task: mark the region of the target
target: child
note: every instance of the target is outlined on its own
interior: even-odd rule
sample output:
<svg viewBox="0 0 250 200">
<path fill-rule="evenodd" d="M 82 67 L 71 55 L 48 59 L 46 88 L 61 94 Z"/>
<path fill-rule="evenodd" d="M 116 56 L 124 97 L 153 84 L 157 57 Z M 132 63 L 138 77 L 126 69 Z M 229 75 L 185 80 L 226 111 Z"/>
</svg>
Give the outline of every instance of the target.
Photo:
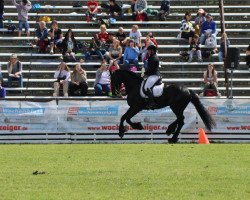
<svg viewBox="0 0 250 200">
<path fill-rule="evenodd" d="M 20 38 L 22 31 L 23 27 L 24 28 L 26 32 L 28 38 L 30 36 L 28 20 L 28 11 L 32 8 L 31 3 L 30 1 L 26 0 L 22 0 L 20 4 L 18 4 L 17 5 L 16 0 L 12 0 L 13 4 L 16 6 L 18 13 L 19 26 L 18 24 L 19 31 L 18 35 Z"/>
<path fill-rule="evenodd" d="M 200 62 L 202 62 L 201 50 L 200 45 L 201 47 L 199 40 L 199 36 L 196 34 L 195 34 L 190 44 L 189 51 L 189 58 L 188 62 L 192 62 L 193 56 L 195 54 L 197 55 L 199 63 Z"/>
</svg>

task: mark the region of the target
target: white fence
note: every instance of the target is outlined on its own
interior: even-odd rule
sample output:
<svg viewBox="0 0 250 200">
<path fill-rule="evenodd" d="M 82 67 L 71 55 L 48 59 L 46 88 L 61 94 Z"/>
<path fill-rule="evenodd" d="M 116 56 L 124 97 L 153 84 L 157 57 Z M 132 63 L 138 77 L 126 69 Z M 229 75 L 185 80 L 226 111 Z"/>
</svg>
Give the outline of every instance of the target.
<svg viewBox="0 0 250 200">
<path fill-rule="evenodd" d="M 144 131 L 133 130 L 129 126 L 129 131 L 121 141 L 118 135 L 118 127 L 120 118 L 126 111 L 128 107 L 126 101 L 122 100 L 57 100 L 53 100 L 46 102 L 16 101 L 10 101 L 4 100 L 0 101 L 0 143 L 90 143 L 94 142 L 121 143 L 145 142 L 162 143 L 166 142 L 169 137 L 165 133 L 168 126 L 171 122 L 175 120 L 175 116 L 169 107 L 157 110 L 143 111 L 132 119 L 134 121 L 141 121 L 144 127 Z M 203 98 L 202 102 L 213 116 L 216 120 L 217 126 L 212 132 L 207 132 L 208 138 L 215 142 L 250 142 L 250 99 L 223 99 L 225 98 L 207 99 Z M 193 142 L 197 141 L 199 128 L 204 128 L 204 124 L 199 117 L 193 105 L 190 103 L 185 111 L 185 124 L 180 135 L 180 142 Z"/>
</svg>

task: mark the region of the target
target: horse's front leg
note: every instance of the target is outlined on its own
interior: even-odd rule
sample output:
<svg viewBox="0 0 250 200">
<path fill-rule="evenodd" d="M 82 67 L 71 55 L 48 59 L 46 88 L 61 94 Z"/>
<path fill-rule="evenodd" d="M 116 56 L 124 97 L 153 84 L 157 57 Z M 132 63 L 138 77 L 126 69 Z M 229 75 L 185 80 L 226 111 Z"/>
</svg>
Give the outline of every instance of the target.
<svg viewBox="0 0 250 200">
<path fill-rule="evenodd" d="M 122 139 L 124 135 L 124 134 L 127 130 L 128 129 L 124 127 L 124 123 L 125 119 L 126 121 L 133 129 L 137 129 L 142 130 L 143 128 L 143 127 L 140 122 L 136 123 L 131 122 L 131 118 L 137 114 L 137 113 L 141 111 L 141 109 L 136 108 L 132 107 L 132 108 L 130 107 L 126 113 L 122 116 L 119 127 L 119 135 Z"/>
<path fill-rule="evenodd" d="M 141 130 L 145 129 L 144 128 L 141 123 L 142 122 L 132 122 L 131 119 L 133 117 L 143 109 L 139 109 L 138 107 L 132 107 L 126 119 L 126 122 L 134 129 Z"/>
<path fill-rule="evenodd" d="M 124 126 L 124 121 L 126 120 L 127 116 L 127 114 L 129 110 L 121 117 L 119 128 L 119 137 L 122 139 L 124 135 L 124 134 L 127 130 Z"/>
</svg>

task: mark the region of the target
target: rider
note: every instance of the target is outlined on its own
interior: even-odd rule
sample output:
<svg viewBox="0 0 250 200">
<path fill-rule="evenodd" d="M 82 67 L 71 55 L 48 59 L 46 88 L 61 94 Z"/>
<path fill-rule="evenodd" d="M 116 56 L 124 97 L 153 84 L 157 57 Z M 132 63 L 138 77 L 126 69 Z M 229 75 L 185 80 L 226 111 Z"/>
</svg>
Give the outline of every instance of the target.
<svg viewBox="0 0 250 200">
<path fill-rule="evenodd" d="M 153 108 L 157 106 L 156 102 L 154 100 L 153 92 L 152 90 L 156 83 L 156 82 L 160 80 L 161 78 L 159 67 L 159 59 L 157 55 L 156 56 L 157 48 L 157 47 L 153 45 L 149 45 L 147 49 L 148 57 L 148 66 L 144 74 L 145 74 L 144 78 L 147 77 L 147 79 L 144 87 L 146 91 L 146 95 L 147 95 L 149 99 L 149 103 L 148 107 L 151 108 Z"/>
</svg>

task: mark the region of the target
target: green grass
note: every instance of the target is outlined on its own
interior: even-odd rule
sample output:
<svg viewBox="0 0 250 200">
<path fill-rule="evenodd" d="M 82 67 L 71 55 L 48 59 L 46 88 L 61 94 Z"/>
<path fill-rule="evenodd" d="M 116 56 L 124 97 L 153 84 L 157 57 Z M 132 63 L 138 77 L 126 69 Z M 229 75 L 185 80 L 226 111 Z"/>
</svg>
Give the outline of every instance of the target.
<svg viewBox="0 0 250 200">
<path fill-rule="evenodd" d="M 0 145 L 0 199 L 23 199 L 27 200 L 32 199 L 50 199 L 54 200 L 59 199 L 110 199 L 175 199 L 214 199 L 230 200 L 234 199 L 245 200 L 250 200 L 250 144 L 217 144 L 205 145 L 187 144 L 169 145 L 163 144 L 159 145 L 155 144 L 123 144 L 119 145 L 101 144 L 90 144 L 88 145 Z M 46 172 L 46 174 L 34 175 L 31 173 L 36 170 Z"/>
</svg>

